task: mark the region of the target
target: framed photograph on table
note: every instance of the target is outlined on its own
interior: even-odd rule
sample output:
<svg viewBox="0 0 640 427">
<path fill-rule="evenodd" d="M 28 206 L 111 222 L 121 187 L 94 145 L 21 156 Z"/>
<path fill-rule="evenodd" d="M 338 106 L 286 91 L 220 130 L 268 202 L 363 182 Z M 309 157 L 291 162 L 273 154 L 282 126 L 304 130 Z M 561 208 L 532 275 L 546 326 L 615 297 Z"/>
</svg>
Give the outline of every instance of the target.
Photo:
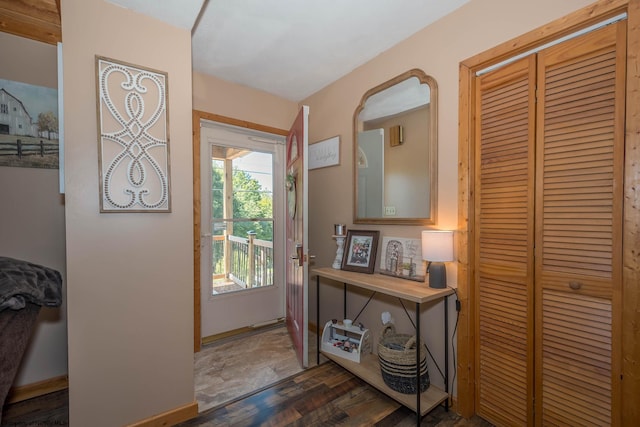
<svg viewBox="0 0 640 427">
<path fill-rule="evenodd" d="M 419 282 L 425 282 L 425 264 L 422 258 L 421 247 L 421 239 L 413 239 L 383 236 L 382 240 L 379 269 L 380 274 L 388 275 Z"/>
<path fill-rule="evenodd" d="M 343 270 L 373 274 L 375 266 L 379 235 L 379 231 L 351 230 L 347 230 L 345 246 L 341 269 Z"/>
</svg>

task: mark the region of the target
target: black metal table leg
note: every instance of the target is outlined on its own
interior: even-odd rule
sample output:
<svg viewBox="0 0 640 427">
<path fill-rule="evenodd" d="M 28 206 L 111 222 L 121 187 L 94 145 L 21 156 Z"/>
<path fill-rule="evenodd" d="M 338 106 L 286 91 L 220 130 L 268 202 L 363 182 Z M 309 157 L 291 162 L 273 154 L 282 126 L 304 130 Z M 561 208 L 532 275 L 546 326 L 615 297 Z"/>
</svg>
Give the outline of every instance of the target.
<svg viewBox="0 0 640 427">
<path fill-rule="evenodd" d="M 445 392 L 447 393 L 447 397 L 445 403 L 445 411 L 449 411 L 449 368 L 448 345 L 448 296 L 445 296 L 444 299 L 444 345 L 445 353 L 444 351 L 445 359 L 444 363 L 445 375 Z"/>
<path fill-rule="evenodd" d="M 421 395 L 420 391 L 421 387 L 421 383 L 420 372 L 421 374 L 420 363 L 421 359 L 420 354 L 421 347 L 420 322 L 420 303 L 416 303 L 416 311 L 415 315 L 416 319 L 416 349 L 417 347 L 416 356 L 416 422 L 418 427 L 420 426 L 421 416 Z"/>
<path fill-rule="evenodd" d="M 320 335 L 321 331 L 320 318 L 320 277 L 318 274 L 316 277 L 316 323 L 317 327 L 316 340 L 317 347 L 316 351 L 317 365 L 321 364 L 320 363 Z"/>
<path fill-rule="evenodd" d="M 343 319 L 346 319 L 347 317 L 347 284 L 345 283 L 343 283 Z"/>
</svg>

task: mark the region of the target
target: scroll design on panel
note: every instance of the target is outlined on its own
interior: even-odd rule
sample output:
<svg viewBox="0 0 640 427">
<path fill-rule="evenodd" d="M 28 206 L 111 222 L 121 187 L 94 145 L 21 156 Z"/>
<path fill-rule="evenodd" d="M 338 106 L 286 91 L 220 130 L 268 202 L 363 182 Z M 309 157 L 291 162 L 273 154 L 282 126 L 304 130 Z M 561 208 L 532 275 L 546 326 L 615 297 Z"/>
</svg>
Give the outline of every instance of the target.
<svg viewBox="0 0 640 427">
<path fill-rule="evenodd" d="M 96 55 L 100 184 L 100 212 L 171 212 L 168 116 L 167 100 L 168 88 L 168 79 L 166 73 L 116 61 Z"/>
</svg>

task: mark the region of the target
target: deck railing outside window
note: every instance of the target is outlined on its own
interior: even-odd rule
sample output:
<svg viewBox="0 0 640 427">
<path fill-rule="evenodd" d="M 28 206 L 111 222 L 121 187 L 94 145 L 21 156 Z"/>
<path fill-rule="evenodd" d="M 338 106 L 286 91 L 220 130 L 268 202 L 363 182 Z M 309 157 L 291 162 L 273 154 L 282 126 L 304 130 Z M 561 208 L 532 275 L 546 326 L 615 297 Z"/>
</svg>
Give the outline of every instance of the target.
<svg viewBox="0 0 640 427">
<path fill-rule="evenodd" d="M 273 285 L 273 242 L 254 238 L 255 234 L 250 233 L 247 238 L 232 235 L 226 236 L 212 236 L 213 254 L 214 278 L 224 278 L 235 283 L 243 288 L 249 288 Z"/>
</svg>

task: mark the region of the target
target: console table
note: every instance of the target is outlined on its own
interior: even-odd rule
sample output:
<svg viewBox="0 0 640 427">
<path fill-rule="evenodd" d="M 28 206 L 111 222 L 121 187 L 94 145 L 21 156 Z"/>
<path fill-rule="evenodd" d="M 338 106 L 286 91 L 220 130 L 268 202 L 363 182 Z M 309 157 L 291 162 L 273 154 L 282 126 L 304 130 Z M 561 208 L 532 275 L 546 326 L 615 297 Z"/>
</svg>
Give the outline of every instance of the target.
<svg viewBox="0 0 640 427">
<path fill-rule="evenodd" d="M 316 275 L 317 306 L 316 311 L 317 315 L 316 323 L 320 328 L 320 279 L 324 278 L 343 283 L 344 291 L 344 314 L 346 318 L 347 306 L 347 286 L 353 286 L 373 291 L 372 297 L 377 293 L 393 296 L 403 300 L 415 303 L 415 325 L 417 342 L 415 347 L 420 349 L 420 308 L 423 303 L 442 300 L 444 304 L 444 352 L 445 360 L 444 364 L 445 390 L 440 389 L 431 384 L 429 388 L 423 392 L 415 395 L 399 393 L 387 386 L 382 377 L 377 355 L 373 354 L 363 356 L 360 363 L 352 361 L 324 352 L 322 354 L 374 387 L 403 405 L 413 410 L 416 414 L 417 424 L 420 425 L 421 418 L 444 401 L 446 411 L 449 403 L 448 394 L 448 307 L 447 302 L 448 296 L 454 293 L 452 288 L 436 289 L 431 288 L 425 283 L 420 283 L 379 274 L 368 274 L 339 270 L 333 268 L 323 267 L 314 269 L 310 272 Z M 416 351 L 416 389 L 419 390 L 419 351 Z M 317 333 L 317 360 L 319 364 L 321 351 L 320 340 L 321 330 Z"/>
</svg>

